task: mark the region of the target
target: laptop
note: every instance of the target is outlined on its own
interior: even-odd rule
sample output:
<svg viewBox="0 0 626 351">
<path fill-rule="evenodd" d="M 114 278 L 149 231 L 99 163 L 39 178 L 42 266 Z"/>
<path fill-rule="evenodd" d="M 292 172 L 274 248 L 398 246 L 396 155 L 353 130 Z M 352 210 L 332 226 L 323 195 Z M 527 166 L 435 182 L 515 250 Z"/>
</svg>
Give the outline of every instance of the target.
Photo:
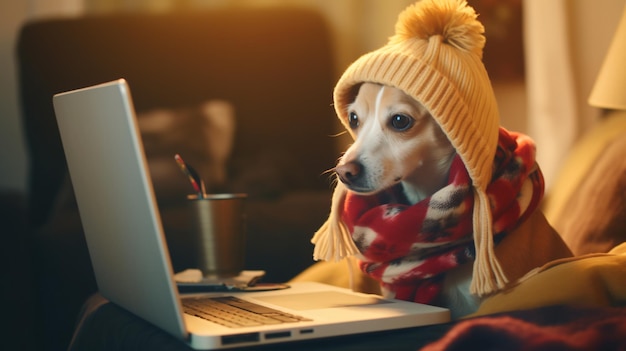
<svg viewBox="0 0 626 351">
<path fill-rule="evenodd" d="M 287 289 L 264 291 L 222 291 L 207 293 L 182 294 L 178 290 L 149 173 L 128 84 L 124 79 L 57 94 L 52 98 L 65 154 L 99 291 L 107 299 L 179 339 L 195 349 L 220 349 L 330 337 L 412 327 L 447 322 L 450 318 L 449 309 L 389 299 L 314 282 L 292 283 Z M 221 321 L 219 314 L 244 313 L 260 314 L 258 319 L 243 325 Z"/>
</svg>

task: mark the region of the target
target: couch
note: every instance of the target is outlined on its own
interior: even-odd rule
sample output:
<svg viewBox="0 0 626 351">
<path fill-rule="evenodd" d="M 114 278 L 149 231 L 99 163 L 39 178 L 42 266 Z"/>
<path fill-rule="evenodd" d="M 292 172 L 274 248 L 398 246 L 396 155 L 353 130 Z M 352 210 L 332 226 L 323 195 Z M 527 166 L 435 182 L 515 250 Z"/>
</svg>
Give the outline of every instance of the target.
<svg viewBox="0 0 626 351">
<path fill-rule="evenodd" d="M 323 17 L 314 10 L 286 7 L 218 10 L 156 14 L 116 14 L 37 20 L 25 24 L 20 31 L 16 52 L 19 69 L 19 94 L 29 159 L 28 195 L 24 202 L 24 230 L 15 230 L 25 242 L 27 264 L 17 263 L 30 284 L 11 296 L 25 299 L 14 303 L 24 306 L 28 300 L 26 293 L 33 295 L 36 301 L 27 337 L 19 340 L 20 349 L 28 344 L 50 350 L 64 350 L 69 343 L 81 304 L 97 290 L 52 108 L 52 94 L 122 78 L 130 85 L 173 266 L 176 272 L 195 267 L 188 233 L 189 223 L 185 200 L 192 189 L 172 158 L 177 152 L 201 174 L 211 192 L 241 192 L 249 194 L 246 206 L 247 216 L 246 269 L 266 270 L 265 282 L 285 282 L 313 263 L 310 239 L 328 213 L 331 185 L 325 170 L 332 167 L 336 158 L 334 113 L 332 109 L 332 89 L 335 79 L 332 44 L 328 26 Z"/>
</svg>

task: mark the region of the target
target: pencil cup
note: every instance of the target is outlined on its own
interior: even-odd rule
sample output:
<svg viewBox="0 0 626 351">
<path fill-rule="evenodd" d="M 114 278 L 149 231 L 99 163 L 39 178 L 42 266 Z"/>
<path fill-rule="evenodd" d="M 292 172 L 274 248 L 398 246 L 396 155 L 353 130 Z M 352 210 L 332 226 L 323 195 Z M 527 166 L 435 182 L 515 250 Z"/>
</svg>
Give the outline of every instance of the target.
<svg viewBox="0 0 626 351">
<path fill-rule="evenodd" d="M 206 278 L 225 278 L 239 275 L 244 268 L 246 224 L 245 206 L 246 194 L 211 194 L 200 197 L 193 195 L 188 196 L 189 205 L 192 213 L 192 233 L 195 241 L 197 266 Z"/>
</svg>

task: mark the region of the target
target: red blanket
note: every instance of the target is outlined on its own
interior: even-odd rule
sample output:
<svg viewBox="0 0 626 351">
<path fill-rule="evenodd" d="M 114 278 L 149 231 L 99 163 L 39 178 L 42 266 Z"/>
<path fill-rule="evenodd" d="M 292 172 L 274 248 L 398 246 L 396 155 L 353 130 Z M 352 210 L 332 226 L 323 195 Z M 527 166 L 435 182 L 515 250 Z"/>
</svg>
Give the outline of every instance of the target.
<svg viewBox="0 0 626 351">
<path fill-rule="evenodd" d="M 509 350 L 507 351 L 526 350 L 595 351 L 626 350 L 626 308 L 590 308 L 559 306 L 553 306 L 545 308 L 508 313 L 504 315 L 481 317 L 459 322 L 440 339 L 424 347 L 419 351 Z"/>
</svg>

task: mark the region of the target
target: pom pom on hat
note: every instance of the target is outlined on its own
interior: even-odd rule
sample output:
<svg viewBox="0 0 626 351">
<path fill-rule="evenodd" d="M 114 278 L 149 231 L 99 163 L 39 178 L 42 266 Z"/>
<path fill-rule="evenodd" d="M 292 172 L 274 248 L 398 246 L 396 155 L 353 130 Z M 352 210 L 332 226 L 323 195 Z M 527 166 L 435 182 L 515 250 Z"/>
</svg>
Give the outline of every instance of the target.
<svg viewBox="0 0 626 351">
<path fill-rule="evenodd" d="M 485 44 L 484 29 L 475 12 L 464 0 L 422 0 L 410 6 L 399 15 L 396 25 L 396 32 L 382 48 L 363 55 L 348 67 L 339 80 L 334 90 L 334 106 L 339 119 L 351 134 L 346 108 L 354 99 L 358 86 L 366 81 L 399 88 L 425 106 L 447 136 L 463 161 L 471 178 L 474 191 L 473 227 L 476 256 L 471 291 L 478 295 L 486 295 L 503 288 L 508 281 L 494 255 L 491 207 L 485 189 L 490 182 L 499 133 L 499 115 L 496 101 L 490 81 L 482 61 L 482 51 Z M 337 220 L 345 187 L 337 185 L 329 219 L 313 238 L 316 247 L 314 258 L 335 260 L 355 252 L 356 248 L 341 225 L 328 223 Z M 347 243 L 347 248 L 335 243 Z"/>
<path fill-rule="evenodd" d="M 400 14 L 395 29 L 395 35 L 389 39 L 391 44 L 412 39 L 421 39 L 428 40 L 432 37 L 440 37 L 445 42 L 459 49 L 473 52 L 482 58 L 482 51 L 485 43 L 484 28 L 482 24 L 476 20 L 476 12 L 463 1 L 446 1 L 438 2 L 434 1 L 427 6 L 423 4 L 413 4 Z"/>
</svg>

